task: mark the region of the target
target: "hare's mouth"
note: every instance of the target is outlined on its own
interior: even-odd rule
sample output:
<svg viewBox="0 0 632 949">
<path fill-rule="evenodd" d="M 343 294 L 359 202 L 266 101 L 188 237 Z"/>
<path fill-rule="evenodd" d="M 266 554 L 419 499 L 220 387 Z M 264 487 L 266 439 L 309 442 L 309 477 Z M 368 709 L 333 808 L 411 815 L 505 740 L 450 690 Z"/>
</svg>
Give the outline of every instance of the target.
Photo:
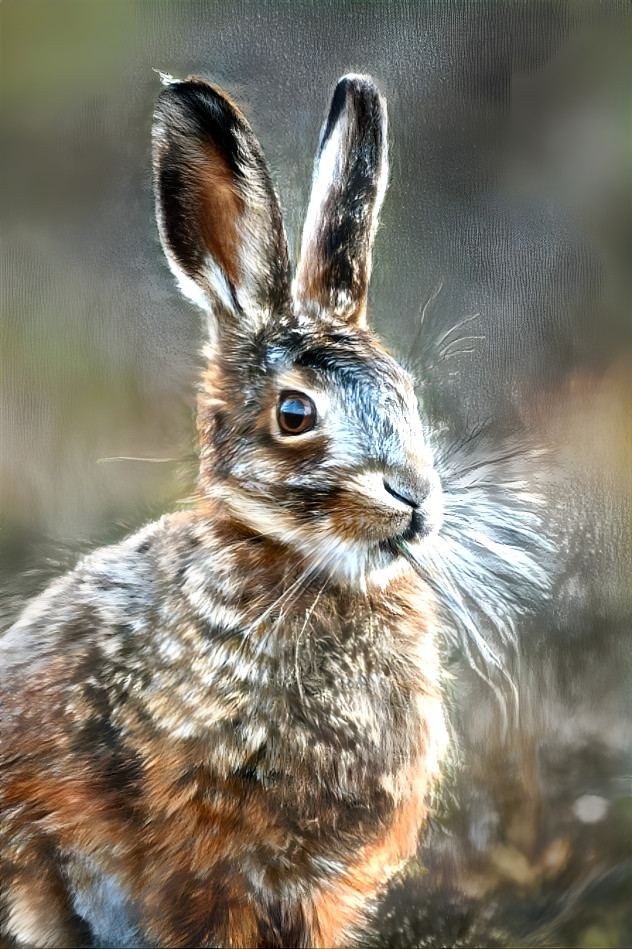
<svg viewBox="0 0 632 949">
<path fill-rule="evenodd" d="M 388 493 L 402 503 L 406 504 L 410 511 L 409 521 L 406 527 L 378 544 L 381 555 L 389 565 L 401 558 L 405 559 L 421 577 L 425 577 L 426 573 L 422 564 L 414 551 L 413 545 L 428 541 L 431 537 L 437 534 L 443 519 L 443 510 L 441 490 L 437 484 L 420 503 L 415 503 L 407 497 L 395 492 L 385 481 L 384 485 Z"/>
<path fill-rule="evenodd" d="M 418 576 L 428 582 L 433 582 L 432 575 L 411 547 L 408 541 L 401 535 L 386 542 L 393 560 L 398 559 L 400 556 L 408 562 Z"/>
</svg>

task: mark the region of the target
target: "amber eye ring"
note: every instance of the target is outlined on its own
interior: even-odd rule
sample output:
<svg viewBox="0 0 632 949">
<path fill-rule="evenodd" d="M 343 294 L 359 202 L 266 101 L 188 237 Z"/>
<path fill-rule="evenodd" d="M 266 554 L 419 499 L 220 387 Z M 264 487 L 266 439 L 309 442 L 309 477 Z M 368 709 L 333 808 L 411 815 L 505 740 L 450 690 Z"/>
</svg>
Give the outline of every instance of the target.
<svg viewBox="0 0 632 949">
<path fill-rule="evenodd" d="M 296 435 L 304 433 L 312 429 L 317 422 L 317 414 L 315 405 L 312 399 L 304 393 L 293 391 L 282 391 L 279 396 L 277 407 L 277 422 L 282 435 Z"/>
</svg>

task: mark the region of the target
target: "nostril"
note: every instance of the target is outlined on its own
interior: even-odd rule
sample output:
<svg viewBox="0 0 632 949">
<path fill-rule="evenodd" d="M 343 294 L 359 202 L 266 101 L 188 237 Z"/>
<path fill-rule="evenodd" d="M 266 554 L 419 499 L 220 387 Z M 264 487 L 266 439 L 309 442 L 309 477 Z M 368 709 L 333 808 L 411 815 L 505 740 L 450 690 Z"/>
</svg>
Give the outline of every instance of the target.
<svg viewBox="0 0 632 949">
<path fill-rule="evenodd" d="M 402 494 L 391 487 L 385 478 L 383 482 L 386 490 L 389 494 L 401 502 L 415 509 L 419 506 L 417 502 L 407 496 Z"/>
</svg>

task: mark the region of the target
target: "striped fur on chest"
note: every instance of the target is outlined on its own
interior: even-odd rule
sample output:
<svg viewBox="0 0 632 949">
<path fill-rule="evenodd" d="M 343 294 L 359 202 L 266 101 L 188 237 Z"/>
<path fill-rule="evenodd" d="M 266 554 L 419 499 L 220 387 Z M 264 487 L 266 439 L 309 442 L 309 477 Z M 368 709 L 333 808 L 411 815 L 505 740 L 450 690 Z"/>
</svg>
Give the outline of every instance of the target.
<svg viewBox="0 0 632 949">
<path fill-rule="evenodd" d="M 168 541 L 156 538 L 156 574 L 160 576 L 163 543 L 174 549 L 174 533 L 182 563 L 180 588 L 154 608 L 151 624 L 134 629 L 133 616 L 115 624 L 104 679 L 108 689 L 128 698 L 114 698 L 115 722 L 122 733 L 137 728 L 129 723 L 147 721 L 163 738 L 210 743 L 218 777 L 247 766 L 264 784 L 269 774 L 294 776 L 302 769 L 315 786 L 323 780 L 340 795 L 360 795 L 369 775 L 389 775 L 416 754 L 426 700 L 437 693 L 431 609 L 415 577 L 394 584 L 387 594 L 353 593 L 328 586 L 321 578 L 307 578 L 289 566 L 270 570 L 269 561 L 280 557 L 254 541 L 247 587 L 241 583 L 222 535 L 200 538 L 194 524 L 170 524 Z M 113 592 L 117 581 L 109 577 Z"/>
</svg>

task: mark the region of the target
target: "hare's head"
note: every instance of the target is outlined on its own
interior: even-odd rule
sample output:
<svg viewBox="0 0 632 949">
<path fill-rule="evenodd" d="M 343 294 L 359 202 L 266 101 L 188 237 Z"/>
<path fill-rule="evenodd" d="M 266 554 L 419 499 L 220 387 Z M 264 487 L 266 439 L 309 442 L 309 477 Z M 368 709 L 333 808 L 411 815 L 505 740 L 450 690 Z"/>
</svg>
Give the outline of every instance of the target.
<svg viewBox="0 0 632 949">
<path fill-rule="evenodd" d="M 251 531 L 272 537 L 317 571 L 326 571 L 342 580 L 359 582 L 396 561 L 395 540 L 424 543 L 441 521 L 441 491 L 424 441 L 412 379 L 383 349 L 364 324 L 373 239 L 387 178 L 386 108 L 376 88 L 367 76 L 346 76 L 339 81 L 321 137 L 297 274 L 293 282 L 279 205 L 260 146 L 243 116 L 224 94 L 200 78 L 170 83 L 158 99 L 154 131 L 155 182 L 159 228 L 165 253 L 183 291 L 209 313 L 209 365 L 199 409 L 202 450 L 201 488 L 219 502 L 225 513 Z"/>
</svg>

